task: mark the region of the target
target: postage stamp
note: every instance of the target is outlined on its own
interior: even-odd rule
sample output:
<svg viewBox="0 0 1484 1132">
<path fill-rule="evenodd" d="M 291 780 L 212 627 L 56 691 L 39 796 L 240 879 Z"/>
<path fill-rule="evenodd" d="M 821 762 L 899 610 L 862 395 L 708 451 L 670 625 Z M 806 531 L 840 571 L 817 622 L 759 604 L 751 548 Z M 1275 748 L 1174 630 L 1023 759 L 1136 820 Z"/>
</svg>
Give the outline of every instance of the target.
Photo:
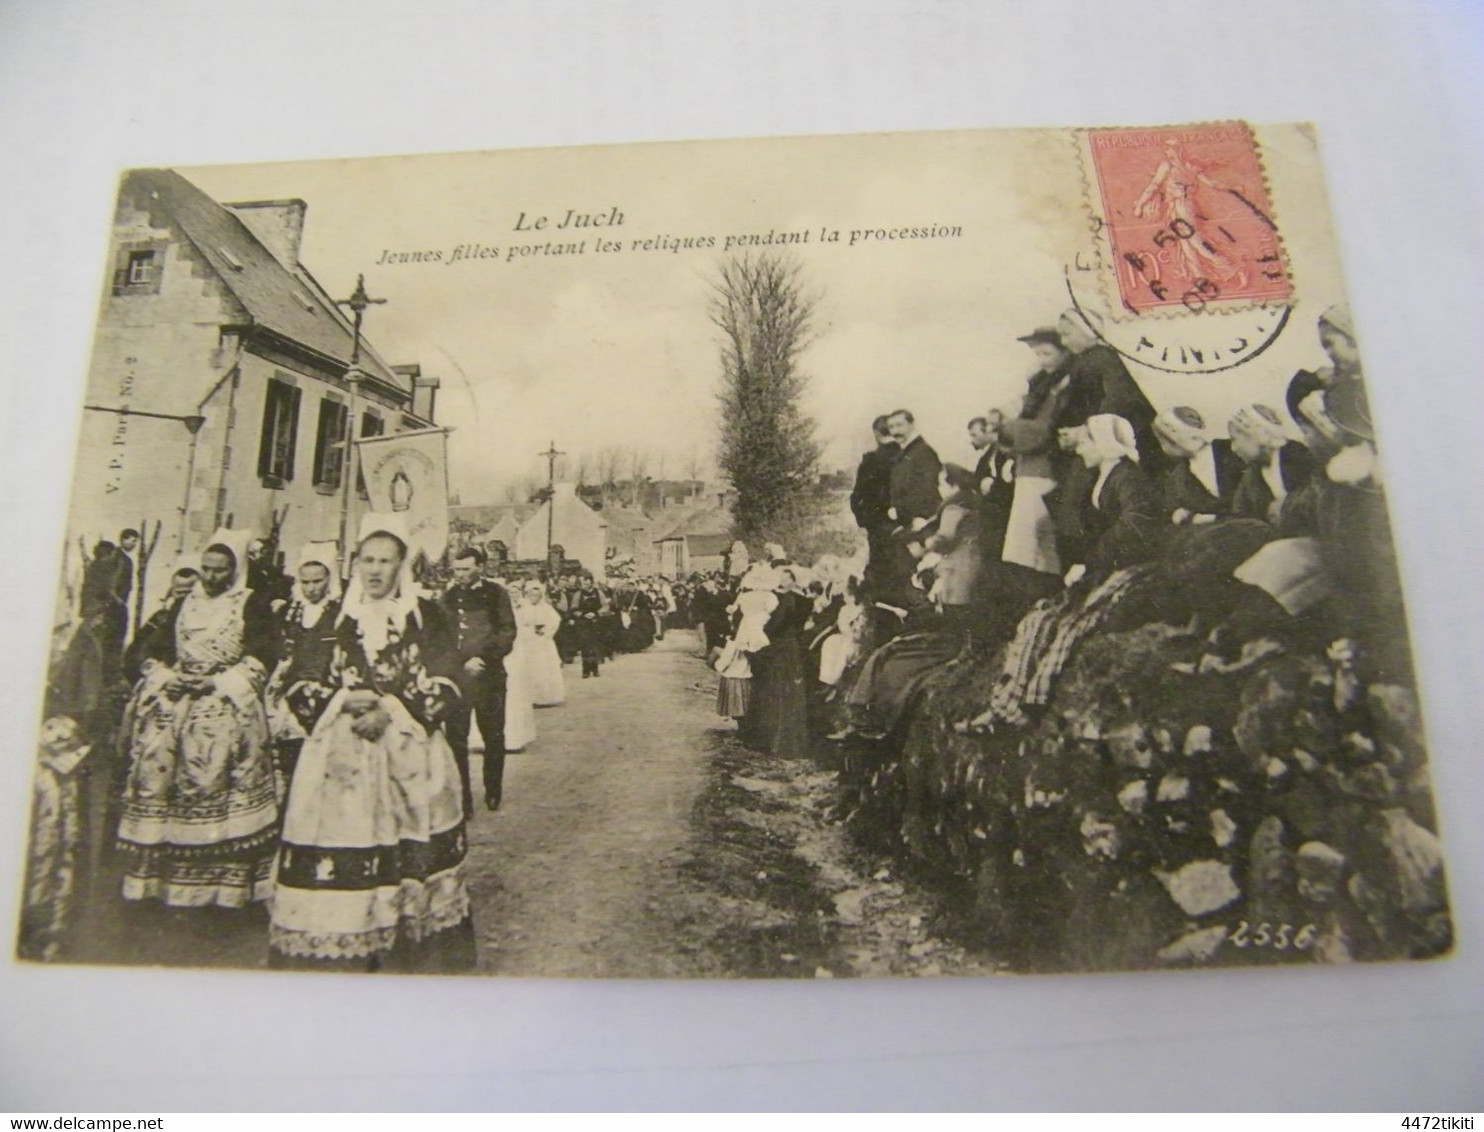
<svg viewBox="0 0 1484 1132">
<path fill-rule="evenodd" d="M 1254 137 L 1245 122 L 1226 122 L 1191 127 L 1088 130 L 1086 141 L 1095 183 L 1090 194 L 1095 223 L 1108 241 L 1111 273 L 1119 304 L 1134 315 L 1169 307 L 1193 312 L 1289 301 L 1293 289 Z"/>
</svg>

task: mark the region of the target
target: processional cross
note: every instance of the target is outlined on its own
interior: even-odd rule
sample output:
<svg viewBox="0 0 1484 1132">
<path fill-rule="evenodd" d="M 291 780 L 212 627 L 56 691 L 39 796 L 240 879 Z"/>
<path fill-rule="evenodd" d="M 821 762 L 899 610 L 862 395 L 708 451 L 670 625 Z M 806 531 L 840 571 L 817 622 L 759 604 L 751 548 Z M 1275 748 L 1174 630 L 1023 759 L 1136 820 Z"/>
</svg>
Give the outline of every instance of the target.
<svg viewBox="0 0 1484 1132">
<path fill-rule="evenodd" d="M 549 449 L 537 455 L 545 458 L 548 463 L 548 529 L 547 554 L 549 559 L 554 537 L 554 515 L 555 507 L 554 476 L 555 462 L 556 458 L 566 453 L 556 450 L 553 439 L 549 444 Z"/>
<path fill-rule="evenodd" d="M 371 298 L 364 287 L 364 274 L 359 274 L 356 288 L 348 299 L 335 300 L 336 305 L 348 307 L 353 315 L 353 338 L 351 356 L 344 375 L 349 391 L 349 403 L 343 441 L 346 451 L 342 477 L 341 534 L 340 541 L 345 566 L 348 570 L 350 553 L 349 541 L 350 535 L 351 487 L 358 474 L 354 433 L 357 411 L 357 388 L 362 375 L 359 369 L 362 323 L 365 311 L 373 304 L 385 304 L 386 298 Z"/>
</svg>

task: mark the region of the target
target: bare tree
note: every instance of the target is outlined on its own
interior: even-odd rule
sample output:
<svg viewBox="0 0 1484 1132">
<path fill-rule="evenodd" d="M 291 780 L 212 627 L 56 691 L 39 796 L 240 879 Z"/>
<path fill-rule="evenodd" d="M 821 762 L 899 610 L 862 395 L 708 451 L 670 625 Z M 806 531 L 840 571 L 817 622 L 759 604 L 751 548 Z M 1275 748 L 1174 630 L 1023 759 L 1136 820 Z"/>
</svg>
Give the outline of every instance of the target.
<svg viewBox="0 0 1484 1132">
<path fill-rule="evenodd" d="M 774 254 L 738 256 L 724 263 L 713 286 L 709 315 L 721 334 L 722 389 L 719 396 L 721 433 L 718 464 L 735 489 L 734 519 L 739 536 L 753 541 L 787 528 L 801 528 L 816 503 L 816 487 L 820 447 L 815 437 L 815 422 L 802 412 L 801 401 L 808 381 L 799 368 L 799 358 L 810 339 L 815 300 L 804 292 L 798 265 Z"/>
<path fill-rule="evenodd" d="M 595 456 L 595 471 L 598 483 L 602 490 L 604 505 L 609 505 L 616 490 L 624 457 L 624 450 L 618 445 L 608 445 L 600 449 Z"/>
<path fill-rule="evenodd" d="M 683 467 L 685 473 L 690 483 L 691 498 L 694 499 L 708 463 L 708 458 L 701 448 L 694 448 L 685 457 Z"/>
<path fill-rule="evenodd" d="M 646 479 L 652 457 L 649 450 L 635 447 L 628 450 L 627 463 L 631 501 L 631 506 L 639 507 L 643 485 Z"/>
</svg>

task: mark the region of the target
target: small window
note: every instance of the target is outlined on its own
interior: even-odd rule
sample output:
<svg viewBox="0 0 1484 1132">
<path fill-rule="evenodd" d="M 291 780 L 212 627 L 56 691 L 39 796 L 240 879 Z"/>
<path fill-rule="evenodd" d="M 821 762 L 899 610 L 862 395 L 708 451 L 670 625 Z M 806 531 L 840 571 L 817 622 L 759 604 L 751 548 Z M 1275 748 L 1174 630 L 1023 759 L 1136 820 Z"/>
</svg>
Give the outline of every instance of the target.
<svg viewBox="0 0 1484 1132">
<path fill-rule="evenodd" d="M 313 481 L 315 486 L 328 489 L 338 489 L 341 485 L 346 456 L 346 441 L 348 410 L 344 404 L 327 398 L 321 401 L 317 429 Z"/>
<path fill-rule="evenodd" d="M 165 257 L 166 244 L 157 241 L 147 245 L 135 243 L 119 250 L 113 275 L 113 294 L 119 296 L 144 295 L 159 293 Z"/>
<path fill-rule="evenodd" d="M 288 382 L 273 378 L 267 381 L 262 438 L 260 445 L 259 473 L 268 487 L 282 487 L 293 478 L 300 397 L 300 390 Z"/>
<path fill-rule="evenodd" d="M 137 251 L 129 253 L 127 268 L 127 283 L 132 286 L 144 286 L 151 285 L 155 279 L 157 253 L 152 251 Z"/>
<path fill-rule="evenodd" d="M 317 307 L 311 298 L 302 291 L 297 289 L 291 289 L 291 293 L 295 300 L 309 313 L 313 314 L 317 313 Z"/>
<path fill-rule="evenodd" d="M 221 257 L 232 270 L 239 272 L 243 270 L 243 264 L 229 251 L 225 248 L 217 248 Z"/>
</svg>

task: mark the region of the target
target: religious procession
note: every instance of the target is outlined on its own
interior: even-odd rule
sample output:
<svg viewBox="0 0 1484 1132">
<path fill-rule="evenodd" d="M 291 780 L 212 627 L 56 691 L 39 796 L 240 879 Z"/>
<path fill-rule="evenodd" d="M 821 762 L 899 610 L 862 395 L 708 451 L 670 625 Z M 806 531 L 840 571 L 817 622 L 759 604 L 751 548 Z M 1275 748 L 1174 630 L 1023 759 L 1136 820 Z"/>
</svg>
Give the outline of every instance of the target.
<svg viewBox="0 0 1484 1132">
<path fill-rule="evenodd" d="M 1243 400 L 1219 418 L 1113 344 L 1111 324 L 1047 286 L 1041 324 L 984 344 L 1029 374 L 943 412 L 932 383 L 900 380 L 890 401 L 825 402 L 872 431 L 857 467 L 825 460 L 794 364 L 813 325 L 798 262 L 752 252 L 719 263 L 705 290 L 688 267 L 663 276 L 664 312 L 697 338 L 722 380 L 675 382 L 638 367 L 602 411 L 576 420 L 563 393 L 597 400 L 604 379 L 556 363 L 588 346 L 555 324 L 541 373 L 469 375 L 448 352 L 444 369 L 388 362 L 366 333 L 405 306 L 414 322 L 459 301 L 479 311 L 449 332 L 502 359 L 484 299 L 386 273 L 369 286 L 346 256 L 339 299 L 302 264 L 305 203 L 293 197 L 223 203 L 174 170 L 135 170 L 124 177 L 84 426 L 39 742 L 19 954 L 34 961 L 578 977 L 837 977 L 1102 970 L 1428 958 L 1451 947 L 1452 925 L 1385 490 L 1354 326 L 1345 305 L 1284 310 L 1285 349 L 1323 362 L 1264 376 L 1283 395 Z M 645 429 L 715 448 L 647 451 L 631 441 Z"/>
</svg>

